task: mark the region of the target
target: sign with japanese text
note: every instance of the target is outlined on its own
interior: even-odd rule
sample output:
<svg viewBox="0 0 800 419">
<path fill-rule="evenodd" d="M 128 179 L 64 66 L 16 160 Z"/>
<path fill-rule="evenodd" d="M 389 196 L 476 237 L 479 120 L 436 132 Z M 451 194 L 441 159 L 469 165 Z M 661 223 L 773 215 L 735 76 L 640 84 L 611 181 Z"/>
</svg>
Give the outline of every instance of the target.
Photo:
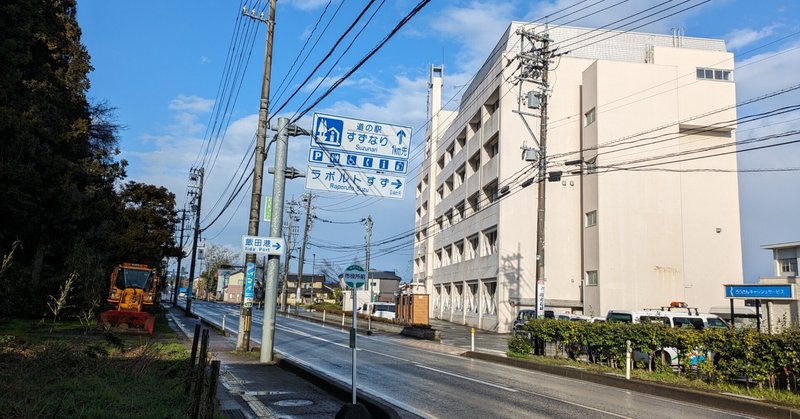
<svg viewBox="0 0 800 419">
<path fill-rule="evenodd" d="M 309 162 L 316 164 L 331 165 L 357 169 L 374 170 L 382 172 L 403 174 L 407 173 L 408 167 L 408 163 L 406 159 L 399 159 L 384 157 L 379 157 L 363 155 L 345 152 L 313 148 L 309 150 Z"/>
<path fill-rule="evenodd" d="M 245 308 L 249 308 L 253 306 L 254 294 L 255 270 L 255 263 L 251 262 L 248 262 L 246 268 L 246 273 L 244 290 L 243 295 L 243 305 Z"/>
<path fill-rule="evenodd" d="M 308 165 L 305 188 L 315 190 L 350 193 L 396 199 L 403 199 L 405 186 L 405 178 L 388 174 L 378 173 L 340 167 L 335 167 Z"/>
<path fill-rule="evenodd" d="M 242 251 L 245 253 L 251 253 L 273 255 L 283 255 L 285 244 L 283 238 L 250 236 L 242 236 Z"/>
<path fill-rule="evenodd" d="M 342 117 L 315 113 L 312 122 L 311 148 L 323 148 L 328 151 L 343 152 L 399 159 L 408 159 L 410 152 L 410 143 L 412 131 L 410 127 L 401 126 L 366 120 Z"/>
<path fill-rule="evenodd" d="M 725 285 L 725 298 L 732 299 L 794 299 L 792 284 L 778 285 L 754 285 Z"/>
<path fill-rule="evenodd" d="M 358 265 L 350 265 L 343 274 L 343 280 L 346 286 L 354 289 L 362 287 L 366 282 L 366 273 L 362 267 Z"/>
</svg>

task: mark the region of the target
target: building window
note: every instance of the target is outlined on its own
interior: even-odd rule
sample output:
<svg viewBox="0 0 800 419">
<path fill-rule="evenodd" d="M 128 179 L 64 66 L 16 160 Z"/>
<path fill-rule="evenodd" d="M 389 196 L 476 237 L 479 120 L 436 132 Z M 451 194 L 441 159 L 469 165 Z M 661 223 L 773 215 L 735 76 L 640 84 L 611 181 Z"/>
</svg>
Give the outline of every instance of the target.
<svg viewBox="0 0 800 419">
<path fill-rule="evenodd" d="M 480 155 L 480 151 L 478 151 L 471 157 L 469 161 L 469 165 L 471 170 L 471 173 L 476 173 L 480 167 L 481 162 Z"/>
<path fill-rule="evenodd" d="M 495 254 L 497 251 L 497 245 L 498 237 L 496 229 L 492 229 L 490 230 L 484 231 L 483 235 L 484 237 L 483 255 L 486 256 Z"/>
<path fill-rule="evenodd" d="M 595 286 L 598 285 L 598 272 L 596 271 L 587 271 L 586 274 L 586 284 Z"/>
<path fill-rule="evenodd" d="M 496 305 L 495 298 L 497 286 L 496 280 L 490 282 L 484 282 L 483 297 L 483 313 L 489 315 L 496 315 Z"/>
<path fill-rule="evenodd" d="M 717 69 L 705 68 L 697 68 L 696 73 L 698 79 L 708 80 L 727 81 L 733 81 L 733 72 L 730 70 Z"/>
<path fill-rule="evenodd" d="M 485 149 L 489 159 L 491 159 L 498 154 L 499 150 L 498 139 L 496 136 L 495 138 L 491 140 L 485 145 Z"/>
<path fill-rule="evenodd" d="M 462 311 L 463 299 L 463 284 L 454 284 L 452 291 L 452 303 L 453 311 Z"/>
<path fill-rule="evenodd" d="M 487 202 L 492 203 L 496 201 L 498 197 L 498 184 L 496 180 L 487 185 L 483 188 L 484 192 Z"/>
<path fill-rule="evenodd" d="M 440 249 L 435 251 L 434 268 L 440 268 L 442 265 L 442 250 Z"/>
<path fill-rule="evenodd" d="M 451 246 L 444 247 L 442 266 L 449 266 L 451 262 L 452 252 L 452 250 Z"/>
<path fill-rule="evenodd" d="M 444 184 L 437 189 L 437 194 L 436 198 L 437 200 L 437 204 L 441 202 L 444 197 Z"/>
<path fill-rule="evenodd" d="M 781 274 L 792 273 L 796 275 L 798 272 L 798 264 L 796 258 L 786 258 L 784 259 L 779 259 L 778 261 L 780 265 L 780 270 Z"/>
<path fill-rule="evenodd" d="M 594 226 L 597 224 L 597 211 L 591 211 L 585 214 L 585 227 L 589 227 Z"/>
<path fill-rule="evenodd" d="M 453 249 L 452 262 L 454 264 L 461 262 L 464 250 L 464 241 L 462 240 L 457 242 L 453 245 Z"/>
<path fill-rule="evenodd" d="M 478 255 L 478 251 L 479 239 L 477 234 L 474 235 L 467 238 L 467 248 L 465 256 L 465 260 L 469 260 L 473 259 Z"/>
<path fill-rule="evenodd" d="M 479 298 L 478 283 L 476 282 L 467 284 L 468 290 L 467 288 L 468 295 L 466 295 L 466 308 L 467 312 L 474 314 L 478 313 Z"/>
<path fill-rule="evenodd" d="M 461 165 L 456 171 L 456 182 L 455 187 L 457 187 L 464 183 L 464 182 L 466 175 L 466 169 L 465 165 Z"/>
<path fill-rule="evenodd" d="M 587 126 L 593 123 L 596 119 L 596 115 L 595 108 L 593 108 L 586 113 L 585 114 L 585 126 Z"/>
<path fill-rule="evenodd" d="M 474 214 L 480 211 L 480 203 L 479 194 L 476 192 L 467 199 L 470 209 L 470 215 Z"/>
</svg>

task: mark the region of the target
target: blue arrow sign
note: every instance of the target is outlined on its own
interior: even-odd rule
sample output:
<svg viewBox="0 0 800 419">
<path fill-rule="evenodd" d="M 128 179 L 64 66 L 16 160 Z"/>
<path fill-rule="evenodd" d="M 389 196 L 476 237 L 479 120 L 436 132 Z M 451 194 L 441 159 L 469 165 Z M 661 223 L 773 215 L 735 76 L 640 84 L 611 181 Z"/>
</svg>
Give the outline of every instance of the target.
<svg viewBox="0 0 800 419">
<path fill-rule="evenodd" d="M 281 246 L 282 245 L 278 242 L 275 242 L 273 245 L 273 246 L 276 251 L 279 250 L 280 250 Z"/>
<path fill-rule="evenodd" d="M 394 187 L 395 185 L 395 189 L 399 189 L 402 185 L 402 182 L 398 179 L 395 180 L 395 181 L 391 183 Z"/>
<path fill-rule="evenodd" d="M 397 133 L 398 141 L 399 139 L 399 144 L 403 145 L 403 139 L 404 139 L 406 135 L 405 131 L 401 130 Z"/>
</svg>

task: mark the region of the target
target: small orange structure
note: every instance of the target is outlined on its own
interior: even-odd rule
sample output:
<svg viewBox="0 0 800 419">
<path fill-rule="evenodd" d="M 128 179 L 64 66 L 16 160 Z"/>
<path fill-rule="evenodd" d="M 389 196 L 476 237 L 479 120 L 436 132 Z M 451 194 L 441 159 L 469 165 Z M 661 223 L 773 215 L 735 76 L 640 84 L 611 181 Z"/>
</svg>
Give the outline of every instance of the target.
<svg viewBox="0 0 800 419">
<path fill-rule="evenodd" d="M 143 264 L 124 263 L 115 267 L 111 275 L 108 302 L 114 307 L 99 314 L 101 324 L 133 331 L 146 331 L 152 335 L 154 331 L 155 316 L 150 312 L 158 301 L 158 287 L 159 277 L 156 269 Z"/>
<path fill-rule="evenodd" d="M 406 324 L 412 325 L 429 324 L 429 296 L 426 294 L 402 294 L 398 296 L 396 312 L 396 319 Z"/>
</svg>

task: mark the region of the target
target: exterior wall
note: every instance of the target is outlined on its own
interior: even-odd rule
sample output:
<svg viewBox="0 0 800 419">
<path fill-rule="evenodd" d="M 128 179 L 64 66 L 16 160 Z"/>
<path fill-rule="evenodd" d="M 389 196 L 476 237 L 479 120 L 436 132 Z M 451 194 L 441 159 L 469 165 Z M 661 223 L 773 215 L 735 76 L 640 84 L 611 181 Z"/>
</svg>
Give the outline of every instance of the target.
<svg viewBox="0 0 800 419">
<path fill-rule="evenodd" d="M 742 281 L 737 178 L 735 172 L 710 173 L 686 171 L 699 168 L 736 169 L 735 155 L 658 166 L 659 170 L 615 170 L 615 165 L 653 164 L 647 159 L 735 141 L 734 126 L 706 126 L 715 121 L 735 120 L 735 110 L 694 118 L 736 103 L 733 82 L 696 79 L 696 67 L 731 69 L 732 58 L 721 41 L 642 34 L 624 34 L 605 44 L 601 43 L 560 58 L 551 75 L 547 151 L 550 170 L 563 170 L 562 181 L 547 183 L 545 306 L 553 311 L 603 315 L 610 309 L 637 309 L 667 305 L 671 301 L 684 301 L 703 310 L 726 303 L 719 284 Z M 516 67 L 504 65 L 516 56 L 516 23 L 512 24 L 462 97 L 459 111 L 443 120 L 438 111 L 441 79 L 432 78 L 432 114 L 423 167 L 418 178 L 414 281 L 424 283 L 431 300 L 431 317 L 507 333 L 519 308 L 532 308 L 535 296 L 537 183 L 520 185 L 535 174 L 535 165 L 520 159 L 520 148 L 536 146 L 529 132 L 539 136 L 539 118 L 514 112 L 537 113 L 519 102 L 528 91 L 537 89 L 533 83 L 514 84 Z M 455 250 L 460 242 L 469 254 L 469 239 L 478 235 L 480 252 L 472 259 Z M 550 33 L 555 41 L 587 31 L 576 28 L 558 28 Z M 487 251 L 486 239 L 490 231 L 497 231 L 497 245 Z M 586 214 L 596 210 L 597 225 L 585 226 Z M 585 284 L 588 271 L 597 271 L 597 285 Z M 490 185 L 498 183 L 500 199 L 492 202 Z M 584 115 L 593 108 L 597 120 L 586 126 Z M 470 209 L 471 198 L 477 195 L 481 203 L 478 213 Z M 583 160 L 583 173 L 578 166 L 564 166 L 567 160 Z M 480 165 L 473 170 L 470 164 L 473 156 L 480 156 Z M 589 174 L 586 162 L 594 163 L 601 169 Z M 497 155 L 491 155 L 489 145 L 497 140 Z M 463 182 L 457 180 L 461 166 L 466 168 Z M 466 207 L 463 218 L 455 215 L 462 204 Z M 425 235 L 418 232 L 429 225 Z"/>
</svg>

